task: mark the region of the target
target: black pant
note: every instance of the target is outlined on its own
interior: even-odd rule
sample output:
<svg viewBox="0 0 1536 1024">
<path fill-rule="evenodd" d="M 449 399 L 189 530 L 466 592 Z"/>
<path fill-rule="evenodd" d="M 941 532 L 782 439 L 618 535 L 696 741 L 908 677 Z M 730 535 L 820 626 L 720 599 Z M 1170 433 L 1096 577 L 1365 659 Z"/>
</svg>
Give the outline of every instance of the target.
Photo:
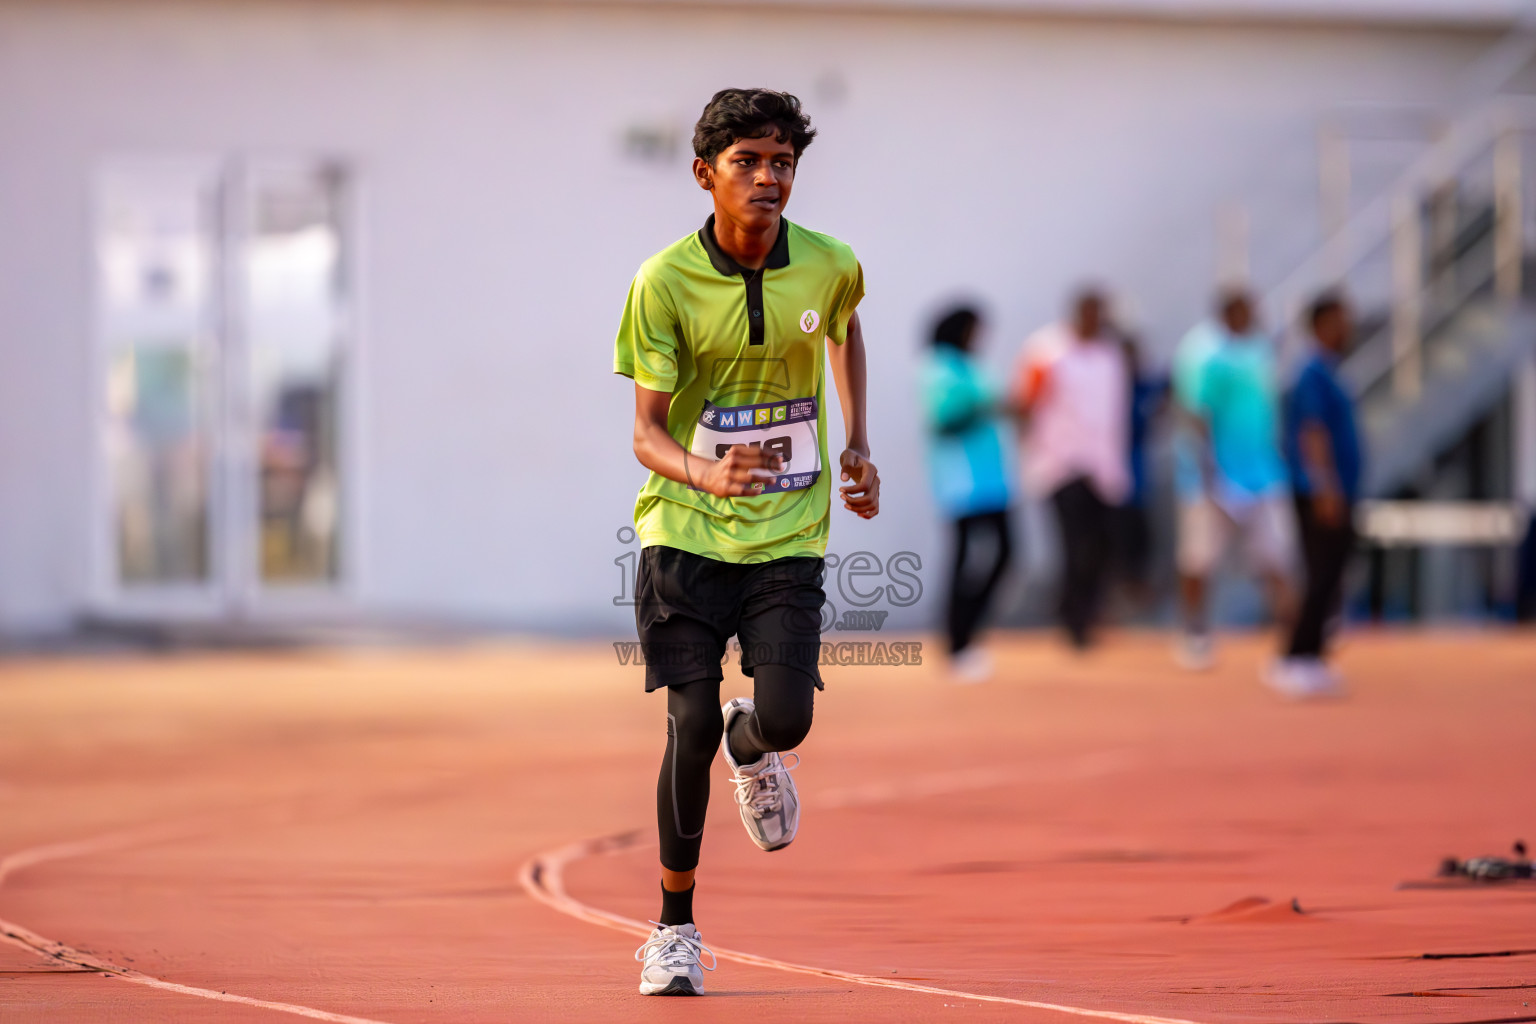
<svg viewBox="0 0 1536 1024">
<path fill-rule="evenodd" d="M 719 680 L 704 679 L 667 688 L 667 743 L 657 786 L 658 828 L 663 866 L 672 871 L 690 871 L 698 865 L 710 789 L 710 770 L 723 733 Z M 755 670 L 754 714 L 737 718 L 731 739 L 731 751 L 739 764 L 751 764 L 765 753 L 790 750 L 804 740 L 811 726 L 816 679 L 802 669 L 787 665 L 761 664 Z"/>
<path fill-rule="evenodd" d="M 1536 620 L 1536 515 L 1532 515 L 1519 551 L 1519 567 L 1516 594 L 1516 611 L 1517 621 L 1524 622 Z"/>
<path fill-rule="evenodd" d="M 1327 619 L 1340 607 L 1344 572 L 1356 540 L 1352 507 L 1346 506 L 1342 524 L 1330 525 L 1320 522 L 1310 498 L 1297 494 L 1295 504 L 1306 573 L 1305 591 L 1288 650 L 1290 657 L 1318 658 L 1323 654 Z"/>
<path fill-rule="evenodd" d="M 950 653 L 957 654 L 970 645 L 987 610 L 997 586 L 1011 559 L 1012 543 L 1007 511 L 995 511 L 955 519 L 955 540 L 954 559 L 947 613 Z M 983 547 L 975 543 L 984 535 L 992 539 Z M 975 557 L 979 549 L 983 557 Z"/>
<path fill-rule="evenodd" d="M 1065 555 L 1058 610 L 1061 622 L 1075 646 L 1084 647 L 1089 643 L 1089 633 L 1095 619 L 1112 541 L 1111 530 L 1113 508 L 1104 502 L 1085 477 L 1078 477 L 1051 494 Z"/>
<path fill-rule="evenodd" d="M 1135 587 L 1143 587 L 1148 581 L 1151 553 L 1151 538 L 1150 525 L 1146 508 L 1138 504 L 1129 502 L 1110 510 L 1110 523 L 1114 539 L 1112 560 L 1115 567 L 1115 577 Z"/>
</svg>

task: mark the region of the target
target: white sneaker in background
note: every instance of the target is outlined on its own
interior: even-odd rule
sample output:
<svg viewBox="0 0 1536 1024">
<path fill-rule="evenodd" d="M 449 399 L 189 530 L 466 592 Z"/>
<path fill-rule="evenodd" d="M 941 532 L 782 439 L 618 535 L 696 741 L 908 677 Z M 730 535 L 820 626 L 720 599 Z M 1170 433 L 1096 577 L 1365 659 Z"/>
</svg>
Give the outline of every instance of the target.
<svg viewBox="0 0 1536 1024">
<path fill-rule="evenodd" d="M 797 790 L 789 771 L 799 763 L 798 754 L 789 753 L 796 760 L 787 766 L 778 752 L 765 753 L 754 765 L 738 765 L 730 751 L 729 739 L 732 722 L 737 715 L 753 713 L 755 703 L 749 698 L 733 698 L 722 707 L 724 722 L 722 752 L 728 767 L 732 770 L 736 801 L 745 827 L 754 844 L 768 852 L 788 846 L 795 838 L 800 820 L 800 807 Z"/>
<path fill-rule="evenodd" d="M 1175 660 L 1179 666 L 1189 671 L 1209 671 L 1214 665 L 1214 643 L 1210 633 L 1182 632 L 1175 650 Z"/>
<path fill-rule="evenodd" d="M 988 652 L 982 648 L 971 646 L 954 655 L 950 663 L 950 674 L 952 682 L 962 685 L 972 685 L 987 682 L 994 675 L 994 663 Z"/>
<path fill-rule="evenodd" d="M 635 959 L 643 964 L 639 992 L 643 995 L 663 995 L 696 996 L 704 994 L 702 971 L 714 971 L 716 964 L 713 952 L 704 946 L 695 925 L 690 923 L 676 926 L 657 925 L 648 939 L 635 953 Z M 701 958 L 705 953 L 712 959 L 709 966 L 702 965 Z"/>
<path fill-rule="evenodd" d="M 1341 678 L 1320 659 L 1304 657 L 1287 657 L 1277 659 L 1268 666 L 1263 674 L 1264 680 L 1269 687 L 1282 696 L 1294 700 L 1303 700 L 1342 697 L 1344 692 Z"/>
</svg>

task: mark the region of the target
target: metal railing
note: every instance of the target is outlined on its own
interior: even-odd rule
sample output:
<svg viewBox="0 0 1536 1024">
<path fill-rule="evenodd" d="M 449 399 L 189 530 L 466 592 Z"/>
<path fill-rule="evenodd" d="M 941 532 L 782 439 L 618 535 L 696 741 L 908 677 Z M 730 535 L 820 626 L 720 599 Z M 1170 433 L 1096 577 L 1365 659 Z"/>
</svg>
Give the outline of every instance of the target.
<svg viewBox="0 0 1536 1024">
<path fill-rule="evenodd" d="M 1267 293 L 1266 299 L 1293 324 L 1311 296 L 1325 288 L 1347 285 L 1352 275 L 1374 261 L 1388 263 L 1390 280 L 1386 320 L 1357 346 L 1341 370 L 1358 395 L 1389 377 L 1393 394 L 1409 400 L 1421 393 L 1424 371 L 1423 340 L 1474 296 L 1489 289 L 1508 301 L 1521 294 L 1525 247 L 1523 216 L 1523 148 L 1526 136 L 1536 133 L 1536 100 L 1510 97 L 1490 100 L 1454 121 L 1442 139 L 1410 166 L 1393 187 L 1344 221 L 1310 257 Z M 1428 257 L 1442 245 L 1447 209 L 1454 229 L 1454 206 L 1478 166 L 1491 160 L 1492 259 L 1481 268 L 1476 260 L 1452 259 L 1440 263 Z"/>
<path fill-rule="evenodd" d="M 1440 544 L 1503 547 L 1518 545 L 1524 537 L 1529 517 L 1521 503 L 1496 501 L 1444 501 L 1408 500 L 1404 501 L 1363 501 L 1355 514 L 1356 526 L 1364 540 L 1382 547 L 1416 547 Z"/>
</svg>

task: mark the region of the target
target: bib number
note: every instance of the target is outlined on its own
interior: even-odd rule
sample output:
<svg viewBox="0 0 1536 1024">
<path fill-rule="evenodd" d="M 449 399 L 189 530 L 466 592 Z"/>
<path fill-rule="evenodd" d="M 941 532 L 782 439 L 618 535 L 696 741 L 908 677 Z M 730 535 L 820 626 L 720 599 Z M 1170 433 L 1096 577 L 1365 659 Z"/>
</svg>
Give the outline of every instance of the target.
<svg viewBox="0 0 1536 1024">
<path fill-rule="evenodd" d="M 817 434 L 817 403 L 814 397 L 751 406 L 720 407 L 706 401 L 694 431 L 691 454 L 710 459 L 720 459 L 734 445 L 745 445 L 764 450 L 781 458 L 784 466 L 778 475 L 757 485 L 758 493 L 785 492 L 808 488 L 815 483 L 821 470 L 820 451 Z"/>
</svg>

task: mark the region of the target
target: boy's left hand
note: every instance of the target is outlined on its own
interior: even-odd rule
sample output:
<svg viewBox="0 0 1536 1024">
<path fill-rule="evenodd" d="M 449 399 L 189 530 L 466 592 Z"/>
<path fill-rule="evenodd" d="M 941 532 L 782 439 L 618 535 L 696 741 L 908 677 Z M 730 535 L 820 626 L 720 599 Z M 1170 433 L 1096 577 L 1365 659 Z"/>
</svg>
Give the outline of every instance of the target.
<svg viewBox="0 0 1536 1024">
<path fill-rule="evenodd" d="M 879 479 L 877 469 L 868 457 L 850 448 L 843 451 L 840 457 L 841 479 L 848 482 L 839 489 L 847 509 L 866 519 L 873 518 L 879 512 Z"/>
</svg>

